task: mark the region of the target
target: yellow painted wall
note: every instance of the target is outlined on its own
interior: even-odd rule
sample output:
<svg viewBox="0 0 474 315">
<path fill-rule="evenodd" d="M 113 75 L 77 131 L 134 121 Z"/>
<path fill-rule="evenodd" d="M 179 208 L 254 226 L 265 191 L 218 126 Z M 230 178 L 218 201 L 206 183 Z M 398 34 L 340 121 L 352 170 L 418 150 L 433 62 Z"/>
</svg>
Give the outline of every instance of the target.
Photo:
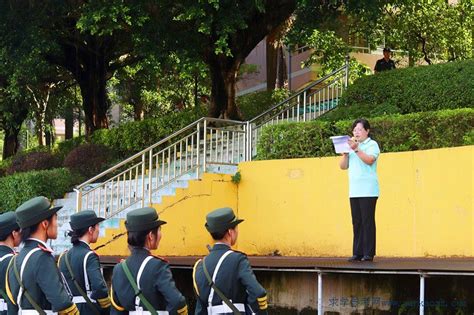
<svg viewBox="0 0 474 315">
<path fill-rule="evenodd" d="M 337 157 L 322 158 L 245 162 L 239 166 L 242 178 L 239 188 L 239 214 L 247 220 L 240 227 L 239 249 L 251 255 L 265 255 L 277 252 L 283 255 L 296 256 L 347 256 L 352 254 L 352 230 L 350 208 L 348 198 L 348 185 L 347 172 L 339 169 Z M 474 256 L 473 187 L 473 168 L 474 146 L 409 152 L 381 154 L 378 165 L 381 192 L 376 211 L 377 235 L 377 256 L 423 257 L 428 256 Z"/>
<path fill-rule="evenodd" d="M 205 215 L 211 210 L 222 207 L 229 206 L 237 209 L 237 185 L 231 182 L 231 176 L 227 175 L 211 174 L 204 174 L 202 180 L 189 181 L 189 187 L 184 189 L 177 189 L 175 196 L 164 197 L 162 203 L 154 206 L 157 210 L 161 219 L 167 221 L 166 225 L 162 226 L 162 239 L 156 254 L 164 256 L 172 256 L 203 255 L 207 253 L 206 244 L 212 244 L 212 241 L 204 226 L 205 220 Z M 106 236 L 100 239 L 95 248 L 107 242 L 111 243 L 97 251 L 100 255 L 124 256 L 128 256 L 129 252 L 127 246 L 124 222 L 121 222 L 121 229 L 112 229 L 106 230 Z M 111 242 L 109 241 L 115 237 L 122 234 L 124 234 Z"/>
<path fill-rule="evenodd" d="M 207 252 L 205 245 L 212 242 L 204 227 L 206 213 L 215 208 L 226 206 L 234 208 L 245 221 L 239 227 L 239 241 L 236 248 L 250 255 L 266 255 L 277 253 L 287 256 L 349 256 L 352 252 L 352 229 L 348 193 L 347 172 L 339 169 L 337 157 L 247 162 L 239 165 L 242 178 L 238 186 L 232 183 L 228 175 L 205 174 L 204 179 L 190 182 L 189 188 L 179 189 L 176 196 L 164 198 L 163 204 L 155 206 L 163 219 L 169 222 L 163 228 L 163 238 L 157 255 L 203 255 Z M 379 159 L 378 170 L 381 192 L 376 211 L 377 233 L 377 255 L 405 257 L 448 256 L 474 256 L 474 209 L 473 204 L 474 146 L 398 153 L 382 153 Z M 98 251 L 103 255 L 128 255 L 125 237 L 120 237 Z M 102 243 L 125 231 L 123 227 L 119 230 L 109 230 Z"/>
</svg>

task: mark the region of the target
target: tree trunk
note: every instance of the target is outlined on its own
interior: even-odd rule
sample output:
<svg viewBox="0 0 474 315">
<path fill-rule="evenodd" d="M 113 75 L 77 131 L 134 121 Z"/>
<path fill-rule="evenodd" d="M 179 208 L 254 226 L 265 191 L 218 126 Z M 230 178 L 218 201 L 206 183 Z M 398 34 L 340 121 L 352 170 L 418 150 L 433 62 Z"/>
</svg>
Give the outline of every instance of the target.
<svg viewBox="0 0 474 315">
<path fill-rule="evenodd" d="M 83 100 L 83 107 L 85 114 L 86 136 L 90 136 L 95 130 L 108 128 L 109 124 L 107 113 L 110 105 L 108 101 L 106 86 L 106 73 L 104 65 L 102 62 L 91 62 L 81 76 L 79 83 Z"/>
<path fill-rule="evenodd" d="M 48 124 L 47 128 L 43 128 L 45 129 L 44 135 L 45 133 L 45 143 L 47 147 L 51 147 L 54 143 L 55 139 L 54 130 L 54 122 L 52 119 Z"/>
<path fill-rule="evenodd" d="M 37 110 L 35 114 L 36 126 L 35 126 L 37 138 L 38 138 L 38 145 L 40 146 L 44 146 L 45 134 L 45 124 L 44 113 L 43 113 L 40 108 L 39 110 Z"/>
<path fill-rule="evenodd" d="M 267 35 L 266 42 L 266 73 L 267 91 L 271 91 L 275 89 L 277 77 L 277 68 L 278 58 L 277 60 L 278 52 L 277 47 L 276 47 L 274 42 L 273 41 L 269 42 L 269 38 Z"/>
<path fill-rule="evenodd" d="M 145 117 L 144 108 L 143 104 L 141 100 L 140 100 L 133 102 L 131 101 L 130 103 L 132 104 L 134 111 L 134 121 L 142 121 L 144 118 Z"/>
<path fill-rule="evenodd" d="M 92 40 L 86 44 L 95 47 L 94 52 L 90 52 L 84 49 L 79 49 L 69 43 L 61 43 L 64 56 L 59 57 L 51 55 L 46 58 L 53 64 L 66 68 L 72 75 L 79 85 L 83 102 L 82 107 L 84 111 L 85 115 L 86 136 L 90 136 L 95 130 L 99 129 L 108 128 L 109 124 L 107 113 L 110 106 L 108 99 L 106 88 L 109 67 L 108 62 L 105 57 L 104 47 Z M 77 45 L 82 45 L 82 41 L 81 43 Z"/>
<path fill-rule="evenodd" d="M 21 127 L 21 123 L 18 128 L 8 130 L 4 130 L 4 138 L 3 155 L 3 159 L 5 159 L 14 155 L 18 152 L 19 146 L 19 142 L 18 137 Z"/>
<path fill-rule="evenodd" d="M 209 65 L 212 85 L 211 88 L 211 100 L 209 110 L 209 115 L 212 117 L 218 117 L 228 119 L 241 120 L 241 115 L 236 105 L 235 98 L 235 89 L 238 70 L 242 60 L 240 60 L 222 55 L 216 55 L 212 52 L 209 56 Z"/>
<path fill-rule="evenodd" d="M 64 114 L 65 122 L 65 139 L 72 139 L 74 135 L 73 133 L 74 131 L 74 114 L 72 106 L 68 106 L 65 110 Z"/>
<path fill-rule="evenodd" d="M 278 62 L 277 79 L 276 88 L 284 88 L 286 82 L 288 78 L 288 74 L 287 70 L 285 57 L 283 47 L 280 43 L 278 50 Z"/>
</svg>

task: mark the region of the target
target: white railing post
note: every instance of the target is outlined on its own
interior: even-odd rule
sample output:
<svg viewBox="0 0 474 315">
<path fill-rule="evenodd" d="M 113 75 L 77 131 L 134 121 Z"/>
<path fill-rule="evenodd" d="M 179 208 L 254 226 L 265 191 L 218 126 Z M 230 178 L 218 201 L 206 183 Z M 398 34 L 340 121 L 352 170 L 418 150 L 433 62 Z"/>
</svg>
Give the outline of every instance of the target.
<svg viewBox="0 0 474 315">
<path fill-rule="evenodd" d="M 321 314 L 323 314 L 323 280 L 322 273 L 320 272 L 318 272 L 318 289 L 317 296 L 318 294 L 317 301 L 318 315 Z"/>
<path fill-rule="evenodd" d="M 153 160 L 153 150 L 152 148 L 149 152 L 149 161 L 148 180 L 148 195 L 149 205 L 151 208 L 152 202 L 152 178 Z"/>
<path fill-rule="evenodd" d="M 306 114 L 307 98 L 307 90 L 305 90 L 303 94 L 303 109 L 304 107 L 303 116 L 303 122 L 306 122 Z"/>
<path fill-rule="evenodd" d="M 300 95 L 298 95 L 297 98 L 297 108 L 296 112 L 297 118 L 297 122 L 299 122 L 300 118 L 299 109 L 300 111 Z"/>
<path fill-rule="evenodd" d="M 246 150 L 245 161 L 250 161 L 251 159 L 252 144 L 251 133 L 251 127 L 249 121 L 247 121 L 245 126 L 246 142 Z"/>
<path fill-rule="evenodd" d="M 145 153 L 143 153 L 142 156 L 142 174 L 141 187 L 142 192 L 141 196 L 142 198 L 141 203 L 141 207 L 145 207 Z M 119 206 L 118 204 L 119 196 L 117 196 L 117 207 Z"/>
<path fill-rule="evenodd" d="M 349 73 L 350 61 L 350 57 L 351 56 L 347 55 L 345 61 L 345 72 L 344 87 L 346 88 L 348 87 L 349 79 Z"/>
<path fill-rule="evenodd" d="M 207 119 L 205 119 L 204 122 L 204 136 L 203 153 L 203 173 L 207 172 L 206 171 L 207 152 Z M 211 140 L 212 142 L 212 139 Z"/>
<path fill-rule="evenodd" d="M 74 189 L 74 190 L 76 193 L 76 212 L 80 212 L 82 209 L 81 210 L 82 204 L 82 189 Z"/>
<path fill-rule="evenodd" d="M 196 169 L 197 177 L 198 178 L 199 178 L 200 172 L 200 125 L 201 127 L 200 121 L 197 125 L 197 133 L 196 148 L 197 154 L 196 161 L 197 171 Z"/>
<path fill-rule="evenodd" d="M 425 294 L 425 276 L 422 274 L 420 274 L 420 285 L 419 304 L 419 314 L 422 315 L 424 314 L 424 308 L 425 298 L 424 300 Z"/>
</svg>

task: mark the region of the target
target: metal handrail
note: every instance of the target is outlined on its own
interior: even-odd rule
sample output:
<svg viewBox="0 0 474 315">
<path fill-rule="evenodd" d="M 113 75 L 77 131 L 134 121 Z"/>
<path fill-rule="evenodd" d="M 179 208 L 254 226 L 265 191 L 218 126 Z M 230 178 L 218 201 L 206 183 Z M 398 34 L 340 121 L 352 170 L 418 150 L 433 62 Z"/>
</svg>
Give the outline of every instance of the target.
<svg viewBox="0 0 474 315">
<path fill-rule="evenodd" d="M 145 149 L 135 154 L 123 161 L 113 166 L 90 179 L 77 186 L 76 189 L 80 189 L 87 185 L 91 184 L 98 179 L 114 171 L 122 166 L 127 164 L 137 158 L 159 146 L 187 130 L 197 126 L 201 122 L 205 120 L 209 121 L 230 123 L 239 124 L 245 124 L 245 122 L 233 120 L 229 120 L 217 118 L 203 117 L 196 121 L 186 126 L 156 143 Z"/>
<path fill-rule="evenodd" d="M 249 123 L 252 123 L 261 117 L 269 113 L 273 110 L 286 103 L 287 103 L 294 98 L 295 98 L 314 87 L 315 86 L 323 82 L 329 78 L 337 74 L 342 71 L 347 70 L 345 69 L 349 66 L 347 64 L 342 67 L 319 79 L 303 89 L 297 93 L 291 96 L 287 99 L 277 104 L 269 109 L 258 115 L 250 120 L 249 119 Z"/>
</svg>

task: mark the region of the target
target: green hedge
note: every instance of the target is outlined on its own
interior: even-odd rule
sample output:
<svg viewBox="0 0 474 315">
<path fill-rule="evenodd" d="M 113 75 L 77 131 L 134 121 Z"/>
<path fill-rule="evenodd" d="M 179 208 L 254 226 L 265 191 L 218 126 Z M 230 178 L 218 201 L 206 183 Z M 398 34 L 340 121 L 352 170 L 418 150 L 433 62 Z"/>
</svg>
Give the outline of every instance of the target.
<svg viewBox="0 0 474 315">
<path fill-rule="evenodd" d="M 206 108 L 194 109 L 181 112 L 172 113 L 157 119 L 149 119 L 142 121 L 125 123 L 115 128 L 98 130 L 94 132 L 91 138 L 91 143 L 104 145 L 111 148 L 115 151 L 123 158 L 140 151 L 157 142 L 206 115 Z"/>
<path fill-rule="evenodd" d="M 474 108 L 466 108 L 465 109 L 445 110 L 430 112 L 415 113 L 404 115 L 395 115 L 378 117 L 370 119 L 372 136 L 379 144 L 383 152 L 394 152 L 449 147 L 474 144 Z M 351 134 L 352 120 L 347 120 L 335 122 L 330 122 L 317 120 L 303 123 L 288 123 L 265 127 L 257 146 L 257 159 L 263 160 L 329 156 L 335 155 L 332 143 L 329 137 L 334 135 Z"/>
<path fill-rule="evenodd" d="M 250 120 L 263 112 L 268 109 L 284 100 L 289 97 L 289 92 L 285 89 L 276 89 L 278 90 L 266 91 L 261 91 L 247 94 L 237 97 L 236 100 L 237 105 L 241 113 L 243 120 Z"/>
<path fill-rule="evenodd" d="M 468 108 L 474 107 L 474 59 L 435 65 L 414 67 L 387 71 L 374 75 L 361 78 L 352 84 L 343 95 L 339 107 L 321 118 L 325 120 L 335 121 L 346 119 L 354 119 L 360 117 L 374 117 L 399 113 L 404 114 L 415 112 L 430 111 L 445 109 Z"/>
<path fill-rule="evenodd" d="M 72 190 L 74 186 L 83 180 L 76 175 L 72 173 L 68 170 L 63 168 L 58 169 L 18 173 L 0 178 L 0 212 L 10 211 L 15 209 L 22 203 L 33 197 L 40 195 L 48 197 L 50 199 L 62 198 L 65 193 Z"/>
</svg>

